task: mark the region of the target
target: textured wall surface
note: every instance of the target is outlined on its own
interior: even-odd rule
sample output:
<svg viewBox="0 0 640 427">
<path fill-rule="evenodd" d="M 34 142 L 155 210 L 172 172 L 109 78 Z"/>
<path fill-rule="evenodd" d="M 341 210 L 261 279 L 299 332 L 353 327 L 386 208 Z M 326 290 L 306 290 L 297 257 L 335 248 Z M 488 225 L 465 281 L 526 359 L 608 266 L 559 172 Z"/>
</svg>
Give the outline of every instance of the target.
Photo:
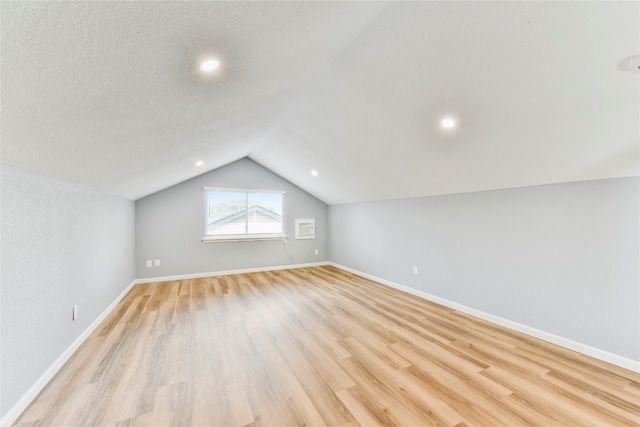
<svg viewBox="0 0 640 427">
<path fill-rule="evenodd" d="M 330 206 L 330 258 L 333 262 L 473 308 L 634 360 L 640 360 L 639 202 L 640 178 L 633 177 L 414 199 Z M 419 276 L 412 275 L 412 266 L 419 266 Z"/>
<path fill-rule="evenodd" d="M 251 160 L 246 158 L 136 201 L 136 278 L 144 278 L 273 266 L 287 265 L 301 262 L 306 251 L 313 245 L 305 262 L 327 261 L 328 210 L 327 205 Z M 202 243 L 204 223 L 204 186 L 211 187 L 275 190 L 286 190 L 285 215 L 286 227 L 290 255 L 294 262 L 289 259 L 283 241 L 266 241 L 215 243 Z M 316 240 L 294 240 L 294 218 L 316 218 Z M 161 259 L 160 267 L 146 268 L 145 260 Z M 320 251 L 317 256 L 313 251 L 316 247 Z"/>
<path fill-rule="evenodd" d="M 1 344 L 1 386 L 0 417 L 9 410 L 68 347 L 134 279 L 134 202 L 2 164 L 1 169 Z M 78 304 L 79 318 L 72 322 L 72 306 Z"/>
</svg>

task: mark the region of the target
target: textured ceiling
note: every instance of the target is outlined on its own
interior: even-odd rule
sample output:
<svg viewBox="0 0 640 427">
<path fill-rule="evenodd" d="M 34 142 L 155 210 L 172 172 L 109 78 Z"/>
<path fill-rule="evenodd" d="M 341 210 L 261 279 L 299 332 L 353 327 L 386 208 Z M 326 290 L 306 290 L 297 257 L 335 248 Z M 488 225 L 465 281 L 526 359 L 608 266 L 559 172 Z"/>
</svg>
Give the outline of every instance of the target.
<svg viewBox="0 0 640 427">
<path fill-rule="evenodd" d="M 2 161 L 133 199 L 137 199 L 243 157 L 248 156 L 326 202 L 338 203 L 455 193 L 570 181 L 639 175 L 640 75 L 618 71 L 619 60 L 640 52 L 640 3 L 632 2 L 179 2 L 2 2 L 1 111 Z M 199 59 L 209 54 L 219 57 L 223 64 L 216 76 L 204 77 L 196 71 Z M 437 125 L 444 113 L 458 117 L 460 127 L 447 134 Z M 196 159 L 206 162 L 200 169 L 194 166 Z M 311 168 L 319 170 L 319 177 L 310 176 Z"/>
</svg>

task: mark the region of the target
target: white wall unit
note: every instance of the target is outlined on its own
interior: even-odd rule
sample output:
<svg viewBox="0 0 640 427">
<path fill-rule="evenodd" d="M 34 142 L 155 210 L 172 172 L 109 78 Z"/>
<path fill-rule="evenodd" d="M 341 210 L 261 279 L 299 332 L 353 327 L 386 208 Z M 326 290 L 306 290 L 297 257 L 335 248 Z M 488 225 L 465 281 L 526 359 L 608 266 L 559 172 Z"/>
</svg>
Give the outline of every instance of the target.
<svg viewBox="0 0 640 427">
<path fill-rule="evenodd" d="M 311 239 L 315 239 L 315 219 L 311 218 L 306 219 L 295 219 L 295 239 L 298 240 Z"/>
</svg>

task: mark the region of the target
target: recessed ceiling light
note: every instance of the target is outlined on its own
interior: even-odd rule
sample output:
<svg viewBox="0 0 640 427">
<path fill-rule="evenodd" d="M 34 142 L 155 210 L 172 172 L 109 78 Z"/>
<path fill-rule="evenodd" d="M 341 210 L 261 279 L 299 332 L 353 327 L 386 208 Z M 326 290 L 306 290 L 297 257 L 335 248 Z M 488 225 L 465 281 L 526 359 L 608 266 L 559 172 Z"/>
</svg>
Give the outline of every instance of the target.
<svg viewBox="0 0 640 427">
<path fill-rule="evenodd" d="M 623 71 L 627 71 L 635 74 L 640 73 L 640 54 L 635 54 L 637 55 L 632 55 L 625 58 L 620 61 L 617 66 L 618 70 Z"/>
<path fill-rule="evenodd" d="M 455 127 L 456 125 L 456 120 L 450 117 L 446 117 L 441 120 L 441 126 L 446 129 L 451 129 Z"/>
<path fill-rule="evenodd" d="M 203 61 L 200 65 L 199 68 L 202 72 L 211 72 L 215 70 L 220 67 L 220 63 L 218 60 L 212 59 L 211 59 Z"/>
<path fill-rule="evenodd" d="M 195 164 L 196 167 L 200 167 L 204 165 L 204 162 L 202 161 L 197 161 Z"/>
<path fill-rule="evenodd" d="M 311 170 L 310 173 L 313 176 L 318 176 L 318 174 L 319 174 L 317 170 L 313 169 L 315 170 Z"/>
</svg>

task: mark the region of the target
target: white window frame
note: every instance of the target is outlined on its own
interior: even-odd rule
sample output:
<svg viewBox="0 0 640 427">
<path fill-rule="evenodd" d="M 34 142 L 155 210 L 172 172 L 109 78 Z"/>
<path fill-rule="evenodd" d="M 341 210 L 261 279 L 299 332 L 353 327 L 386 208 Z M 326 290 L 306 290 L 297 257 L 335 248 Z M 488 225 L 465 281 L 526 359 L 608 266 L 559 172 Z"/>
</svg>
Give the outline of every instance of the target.
<svg viewBox="0 0 640 427">
<path fill-rule="evenodd" d="M 203 196 L 204 200 L 203 207 L 203 235 L 202 242 L 206 243 L 219 242 L 253 241 L 274 240 L 287 240 L 285 216 L 286 208 L 286 191 L 278 190 L 250 189 L 211 187 L 203 187 Z M 255 233 L 239 234 L 217 235 L 211 235 L 207 234 L 208 226 L 208 191 L 244 193 L 248 196 L 251 193 L 269 193 L 282 195 L 282 233 Z"/>
</svg>

